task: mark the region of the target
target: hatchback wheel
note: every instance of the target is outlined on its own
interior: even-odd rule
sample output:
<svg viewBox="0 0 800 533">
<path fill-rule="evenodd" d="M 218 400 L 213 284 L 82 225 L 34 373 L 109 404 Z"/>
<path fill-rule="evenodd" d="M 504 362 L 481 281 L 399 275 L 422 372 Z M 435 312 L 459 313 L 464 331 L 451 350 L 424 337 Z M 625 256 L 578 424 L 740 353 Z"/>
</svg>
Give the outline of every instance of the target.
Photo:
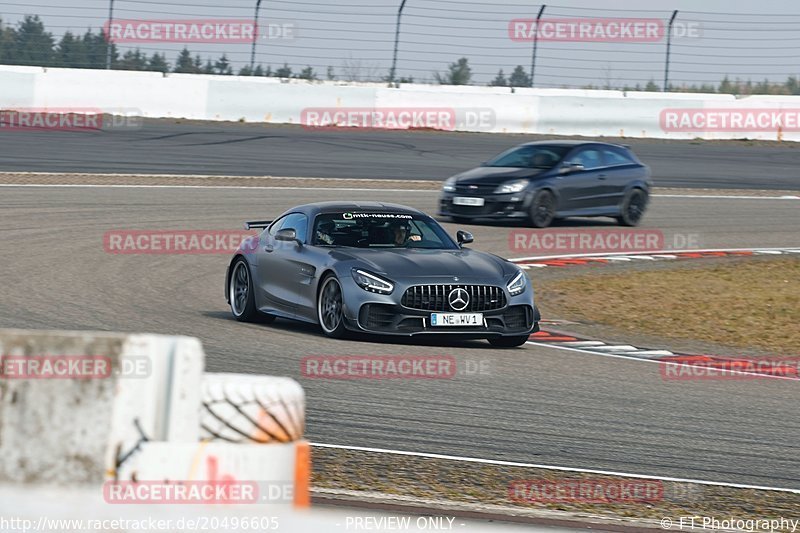
<svg viewBox="0 0 800 533">
<path fill-rule="evenodd" d="M 648 201 L 647 193 L 641 189 L 637 188 L 633 188 L 627 192 L 621 206 L 621 213 L 616 218 L 620 225 L 629 226 L 637 226 L 640 222 L 644 214 Z"/>
<path fill-rule="evenodd" d="M 548 190 L 542 190 L 537 192 L 531 204 L 530 211 L 530 219 L 533 226 L 537 228 L 545 228 L 549 226 L 555 218 L 556 212 L 556 199 L 552 192 Z"/>
</svg>

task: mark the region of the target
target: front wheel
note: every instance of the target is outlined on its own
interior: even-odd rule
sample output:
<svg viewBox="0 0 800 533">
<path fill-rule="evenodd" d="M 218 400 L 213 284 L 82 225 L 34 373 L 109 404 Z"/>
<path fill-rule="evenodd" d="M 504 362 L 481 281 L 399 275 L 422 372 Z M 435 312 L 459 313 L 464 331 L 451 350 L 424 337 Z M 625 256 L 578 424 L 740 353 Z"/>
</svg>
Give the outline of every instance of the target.
<svg viewBox="0 0 800 533">
<path fill-rule="evenodd" d="M 556 199 L 552 192 L 548 190 L 542 190 L 537 192 L 532 201 L 529 214 L 532 225 L 537 228 L 545 228 L 549 226 L 555 218 L 556 212 Z"/>
<path fill-rule="evenodd" d="M 495 347 L 506 348 L 517 347 L 522 345 L 526 343 L 529 339 L 529 335 L 522 335 L 520 336 L 496 337 L 487 339 L 491 345 Z"/>
<path fill-rule="evenodd" d="M 325 335 L 332 338 L 341 338 L 345 336 L 346 330 L 344 323 L 344 317 L 343 294 L 341 286 L 337 278 L 333 275 L 329 275 L 322 282 L 318 297 L 318 321 Z"/>
<path fill-rule="evenodd" d="M 623 200 L 621 208 L 621 214 L 615 218 L 621 226 L 637 226 L 640 222 L 644 214 L 648 201 L 647 193 L 641 189 L 637 188 L 633 188 L 627 192 Z"/>
</svg>

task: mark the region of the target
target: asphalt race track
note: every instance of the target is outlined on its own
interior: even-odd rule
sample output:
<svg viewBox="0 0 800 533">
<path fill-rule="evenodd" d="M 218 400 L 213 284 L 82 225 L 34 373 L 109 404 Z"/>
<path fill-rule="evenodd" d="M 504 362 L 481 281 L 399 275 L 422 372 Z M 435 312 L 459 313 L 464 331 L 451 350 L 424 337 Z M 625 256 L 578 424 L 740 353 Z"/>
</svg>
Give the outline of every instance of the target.
<svg viewBox="0 0 800 533">
<path fill-rule="evenodd" d="M 255 372 L 299 378 L 308 395 L 308 436 L 312 441 L 752 484 L 800 489 L 800 476 L 796 464 L 800 427 L 796 414 L 800 396 L 797 382 L 772 379 L 685 382 L 663 381 L 656 363 L 602 357 L 532 345 L 510 350 L 491 349 L 485 341 L 455 345 L 403 341 L 330 341 L 313 327 L 282 321 L 269 325 L 240 324 L 231 319 L 222 292 L 227 255 L 111 255 L 103 250 L 103 233 L 114 229 L 236 229 L 245 219 L 274 217 L 287 206 L 323 199 L 386 199 L 386 193 L 371 192 L 294 190 L 2 187 L 0 191 L 0 272 L 5 296 L 0 305 L 0 327 L 106 330 L 193 335 L 203 340 L 210 371 Z M 379 168 L 386 177 L 442 177 L 463 162 L 497 150 L 506 141 L 501 137 L 474 137 L 487 143 L 480 150 L 452 142 L 453 136 L 423 135 L 398 156 L 389 156 L 379 148 L 388 138 L 401 143 L 404 135 L 363 136 L 363 143 L 351 143 L 338 158 L 336 135 L 309 134 L 287 128 L 264 128 L 264 134 L 282 137 L 272 149 L 260 151 L 258 141 L 233 141 L 238 133 L 175 136 L 184 126 L 162 126 L 164 136 L 140 132 L 141 142 L 120 142 L 101 136 L 92 152 L 65 141 L 53 144 L 45 134 L 36 134 L 26 150 L 3 137 L 3 169 L 96 171 L 100 170 L 311 175 L 374 175 Z M 702 247 L 796 246 L 800 228 L 799 200 L 676 198 L 655 198 L 643 227 L 660 229 L 665 233 L 696 232 Z M 452 380 L 325 380 L 300 378 L 300 360 L 307 355 L 455 355 L 460 374 Z M 476 247 L 510 257 L 507 227 L 473 226 Z M 741 165 L 735 179 L 712 163 L 698 173 L 697 183 L 764 185 L 746 177 L 754 166 Z M 789 188 L 787 164 L 799 154 L 795 149 L 769 148 L 784 155 L 771 160 L 770 185 Z M 437 198 L 430 192 L 391 193 L 391 198 L 433 212 Z M 417 167 L 430 173 L 419 176 L 399 163 L 411 154 L 421 155 Z M 648 144 L 667 161 L 670 151 L 687 146 Z M 760 147 L 744 147 L 754 160 L 768 160 Z M 361 158 L 349 171 L 344 160 L 357 152 Z M 467 373 L 484 361 L 487 374 Z M 573 224 L 604 228 L 604 221 Z M 692 167 L 687 156 L 681 166 Z M 235 169 L 227 167 L 243 157 Z"/>
<path fill-rule="evenodd" d="M 441 180 L 472 167 L 515 144 L 545 138 L 540 136 L 422 132 L 311 131 L 298 126 L 263 125 L 165 120 L 147 120 L 141 129 L 90 132 L 0 130 L 0 170 L 7 171 L 255 175 L 357 178 L 430 179 Z M 741 188 L 797 190 L 800 183 L 800 146 L 796 143 L 754 143 L 743 141 L 716 142 L 608 139 L 630 145 L 643 161 L 652 167 L 656 185 L 664 187 Z"/>
</svg>

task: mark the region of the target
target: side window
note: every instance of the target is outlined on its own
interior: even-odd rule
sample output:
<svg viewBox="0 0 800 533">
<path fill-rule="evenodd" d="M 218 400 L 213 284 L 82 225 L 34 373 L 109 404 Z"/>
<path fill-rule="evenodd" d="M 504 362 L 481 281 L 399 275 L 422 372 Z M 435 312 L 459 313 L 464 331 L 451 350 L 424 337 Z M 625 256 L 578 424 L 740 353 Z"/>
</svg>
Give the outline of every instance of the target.
<svg viewBox="0 0 800 533">
<path fill-rule="evenodd" d="M 614 150 L 608 149 L 603 150 L 603 155 L 607 166 L 612 166 L 634 164 L 633 160 L 623 153 Z"/>
<path fill-rule="evenodd" d="M 296 235 L 299 240 L 304 243 L 306 242 L 308 220 L 304 214 L 298 213 L 293 213 L 286 216 L 283 220 L 279 229 L 292 228 L 296 230 Z"/>
<path fill-rule="evenodd" d="M 600 150 L 594 149 L 584 149 L 571 157 L 571 162 L 580 163 L 588 170 L 604 166 Z"/>
</svg>

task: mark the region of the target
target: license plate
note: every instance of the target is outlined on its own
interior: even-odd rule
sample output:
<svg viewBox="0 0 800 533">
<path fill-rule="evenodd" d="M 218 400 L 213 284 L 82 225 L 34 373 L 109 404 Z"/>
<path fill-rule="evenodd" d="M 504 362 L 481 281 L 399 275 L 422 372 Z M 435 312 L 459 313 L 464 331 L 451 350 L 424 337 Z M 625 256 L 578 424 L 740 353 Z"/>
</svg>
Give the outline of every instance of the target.
<svg viewBox="0 0 800 533">
<path fill-rule="evenodd" d="M 453 205 L 472 206 L 483 206 L 485 202 L 484 198 L 470 197 L 453 197 Z"/>
<path fill-rule="evenodd" d="M 482 313 L 431 313 L 431 326 L 483 326 L 483 317 Z"/>
</svg>

